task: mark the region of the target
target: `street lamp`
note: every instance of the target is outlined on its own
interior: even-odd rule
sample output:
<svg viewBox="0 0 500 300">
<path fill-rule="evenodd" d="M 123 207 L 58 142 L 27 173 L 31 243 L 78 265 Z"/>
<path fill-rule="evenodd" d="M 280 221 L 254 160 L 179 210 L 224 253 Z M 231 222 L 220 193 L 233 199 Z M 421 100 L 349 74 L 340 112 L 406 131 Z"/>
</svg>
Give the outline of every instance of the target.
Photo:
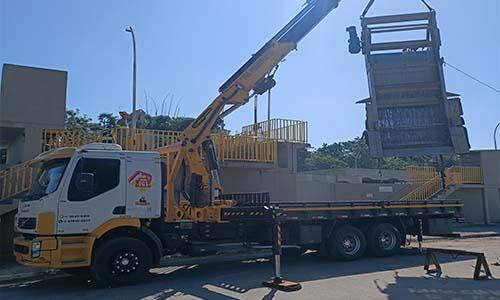
<svg viewBox="0 0 500 300">
<path fill-rule="evenodd" d="M 497 141 L 496 137 L 498 128 L 500 127 L 500 123 L 498 123 L 495 128 L 494 133 L 494 146 L 495 150 L 498 150 L 497 145 Z"/>
<path fill-rule="evenodd" d="M 133 104 L 132 121 L 131 128 L 136 128 L 137 119 L 136 112 L 136 46 L 135 35 L 132 27 L 130 26 L 130 27 L 125 29 L 126 32 L 130 32 L 132 36 L 133 50 L 133 98 L 132 100 Z"/>
</svg>

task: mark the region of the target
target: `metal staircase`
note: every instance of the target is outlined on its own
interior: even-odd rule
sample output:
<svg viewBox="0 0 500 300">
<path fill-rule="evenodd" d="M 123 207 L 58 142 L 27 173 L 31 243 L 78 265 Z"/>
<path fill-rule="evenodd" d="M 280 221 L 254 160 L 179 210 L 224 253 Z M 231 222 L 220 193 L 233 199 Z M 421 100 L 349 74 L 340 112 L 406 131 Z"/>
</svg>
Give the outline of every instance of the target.
<svg viewBox="0 0 500 300">
<path fill-rule="evenodd" d="M 414 167 L 407 168 L 408 176 L 408 181 L 416 187 L 407 194 L 400 198 L 404 201 L 420 200 L 445 199 L 458 189 L 462 184 L 483 184 L 483 177 L 481 167 L 475 167 L 453 166 L 446 169 L 443 177 L 432 167 Z"/>
</svg>

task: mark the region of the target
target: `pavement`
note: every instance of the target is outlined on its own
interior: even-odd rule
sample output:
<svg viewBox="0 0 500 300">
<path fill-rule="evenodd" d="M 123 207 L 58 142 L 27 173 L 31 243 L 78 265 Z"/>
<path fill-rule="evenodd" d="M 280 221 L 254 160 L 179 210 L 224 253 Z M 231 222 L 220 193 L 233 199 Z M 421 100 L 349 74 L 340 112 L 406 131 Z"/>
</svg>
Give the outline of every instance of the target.
<svg viewBox="0 0 500 300">
<path fill-rule="evenodd" d="M 166 266 L 152 270 L 146 281 L 128 287 L 100 289 L 89 282 L 60 273 L 20 278 L 0 283 L 0 299 L 131 299 L 319 299 L 452 299 L 457 300 L 500 299 L 500 282 L 496 279 L 477 281 L 472 280 L 475 262 L 471 257 L 452 257 L 448 255 L 440 255 L 439 259 L 443 268 L 443 276 L 439 278 L 424 274 L 423 265 L 424 257 L 414 250 L 405 249 L 399 255 L 385 258 L 368 257 L 352 262 L 338 262 L 326 261 L 313 251 L 297 259 L 287 259 L 282 262 L 285 279 L 300 281 L 303 287 L 301 291 L 286 293 L 263 287 L 260 283 L 272 275 L 273 265 L 268 257 L 242 259 L 236 256 L 230 261 L 206 262 L 186 261 L 175 266 Z M 485 253 L 494 278 L 500 278 L 500 236 L 453 238 L 434 239 L 426 241 L 423 246 L 445 248 L 460 249 Z M 29 268 L 10 266 L 6 268 L 0 267 L 0 277 L 10 270 L 23 274 L 29 273 Z M 471 233 L 480 232 L 466 228 Z"/>
</svg>

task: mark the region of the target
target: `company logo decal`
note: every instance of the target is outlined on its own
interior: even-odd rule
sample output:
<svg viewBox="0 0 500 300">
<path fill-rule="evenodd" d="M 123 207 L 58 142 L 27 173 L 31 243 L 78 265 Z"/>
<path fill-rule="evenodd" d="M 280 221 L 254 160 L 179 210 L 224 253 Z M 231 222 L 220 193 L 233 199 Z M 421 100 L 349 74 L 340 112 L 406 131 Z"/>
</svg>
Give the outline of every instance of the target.
<svg viewBox="0 0 500 300">
<path fill-rule="evenodd" d="M 143 206 L 148 206 L 150 204 L 143 195 L 139 200 L 135 202 L 136 205 Z"/>
<path fill-rule="evenodd" d="M 146 172 L 137 170 L 128 179 L 129 184 L 137 189 L 141 192 L 144 193 L 149 190 L 152 186 L 152 175 Z"/>
</svg>

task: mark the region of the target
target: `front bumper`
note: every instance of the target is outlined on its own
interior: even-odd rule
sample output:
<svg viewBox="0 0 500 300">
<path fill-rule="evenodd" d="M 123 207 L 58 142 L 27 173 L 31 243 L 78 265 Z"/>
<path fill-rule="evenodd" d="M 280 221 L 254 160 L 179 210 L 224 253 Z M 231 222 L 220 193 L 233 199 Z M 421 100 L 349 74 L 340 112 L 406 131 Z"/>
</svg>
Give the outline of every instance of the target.
<svg viewBox="0 0 500 300">
<path fill-rule="evenodd" d="M 14 240 L 14 254 L 18 263 L 31 267 L 60 269 L 65 268 L 85 267 L 90 265 L 92 244 L 94 240 L 86 236 L 72 237 L 65 237 L 45 236 L 43 237 L 37 237 L 32 239 L 28 239 L 24 237 L 16 237 Z M 33 258 L 33 243 L 41 242 L 40 247 L 39 256 Z"/>
<path fill-rule="evenodd" d="M 51 268 L 52 256 L 53 252 L 57 250 L 57 239 L 54 237 L 38 237 L 34 239 L 27 239 L 23 237 L 16 237 L 14 240 L 14 254 L 17 262 L 21 264 L 33 267 L 47 268 Z M 33 243 L 36 241 L 41 241 L 41 247 L 39 256 L 34 258 L 32 255 Z"/>
</svg>

